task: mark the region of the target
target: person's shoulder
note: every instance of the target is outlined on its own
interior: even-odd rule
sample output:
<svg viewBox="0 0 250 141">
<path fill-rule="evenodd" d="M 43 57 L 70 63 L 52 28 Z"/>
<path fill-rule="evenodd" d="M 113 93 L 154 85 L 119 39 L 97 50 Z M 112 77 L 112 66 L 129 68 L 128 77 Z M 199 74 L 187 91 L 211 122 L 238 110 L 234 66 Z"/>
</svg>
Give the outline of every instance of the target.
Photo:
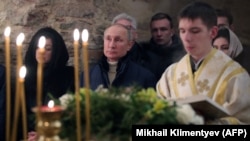
<svg viewBox="0 0 250 141">
<path fill-rule="evenodd" d="M 152 75 L 150 74 L 154 75 L 150 70 L 132 61 L 130 61 L 131 66 L 130 67 L 140 72 L 145 73 L 149 75 Z"/>
<path fill-rule="evenodd" d="M 226 65 L 226 69 L 228 73 L 229 72 L 236 69 L 238 70 L 239 69 L 243 69 L 247 72 L 245 68 L 237 61 L 231 58 L 231 57 L 227 55 L 223 52 L 219 50 L 218 49 L 216 53 L 221 56 L 220 59 L 221 60 L 216 61 L 216 63 L 227 64 L 230 62 L 230 65 Z"/>
<path fill-rule="evenodd" d="M 141 41 L 137 43 L 141 46 L 139 47 L 142 47 L 144 49 L 149 49 L 152 45 L 151 46 L 151 41 Z"/>
</svg>

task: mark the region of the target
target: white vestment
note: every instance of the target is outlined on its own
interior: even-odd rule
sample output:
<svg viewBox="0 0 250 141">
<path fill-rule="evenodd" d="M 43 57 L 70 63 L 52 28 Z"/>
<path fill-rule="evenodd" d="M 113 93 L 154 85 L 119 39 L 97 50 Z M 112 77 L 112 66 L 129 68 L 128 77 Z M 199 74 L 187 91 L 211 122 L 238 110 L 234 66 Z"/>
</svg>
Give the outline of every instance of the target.
<svg viewBox="0 0 250 141">
<path fill-rule="evenodd" d="M 162 98 L 169 100 L 173 100 L 187 97 L 195 95 L 206 95 L 214 101 L 221 105 L 228 110 L 231 116 L 230 120 L 228 120 L 230 124 L 239 124 L 236 122 L 250 124 L 250 79 L 249 75 L 239 64 L 234 61 L 224 53 L 216 49 L 212 49 L 208 55 L 204 59 L 197 71 L 193 73 L 191 68 L 190 59 L 190 55 L 186 54 L 179 62 L 173 64 L 167 68 L 158 82 L 156 86 L 157 91 L 157 95 Z"/>
</svg>

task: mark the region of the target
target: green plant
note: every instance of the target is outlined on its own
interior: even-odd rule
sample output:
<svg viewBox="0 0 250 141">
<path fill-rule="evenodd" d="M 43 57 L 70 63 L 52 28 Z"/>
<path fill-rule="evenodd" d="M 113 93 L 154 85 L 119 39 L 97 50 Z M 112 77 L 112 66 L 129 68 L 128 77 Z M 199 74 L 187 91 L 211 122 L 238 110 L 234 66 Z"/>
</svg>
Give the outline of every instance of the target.
<svg viewBox="0 0 250 141">
<path fill-rule="evenodd" d="M 170 104 L 166 101 L 162 99 L 157 98 L 156 92 L 153 88 L 143 89 L 137 87 L 133 87 L 125 88 L 122 87 L 118 88 L 110 88 L 108 89 L 100 88 L 95 91 L 89 91 L 90 97 L 90 105 L 91 111 L 90 115 L 91 121 L 91 135 L 95 137 L 97 141 L 100 137 L 102 140 L 106 139 L 110 141 L 115 140 L 129 140 L 131 132 L 132 124 L 182 124 L 178 121 L 177 114 L 178 114 L 177 105 L 173 104 Z M 60 98 L 60 104 L 66 108 L 65 112 L 63 113 L 62 120 L 63 126 L 61 134 L 62 138 L 67 137 L 73 139 L 76 135 L 76 124 L 75 95 L 71 93 L 72 94 L 66 94 Z M 86 89 L 82 88 L 80 90 L 81 101 L 80 99 L 81 111 L 81 126 L 84 133 L 85 125 L 85 97 Z"/>
</svg>

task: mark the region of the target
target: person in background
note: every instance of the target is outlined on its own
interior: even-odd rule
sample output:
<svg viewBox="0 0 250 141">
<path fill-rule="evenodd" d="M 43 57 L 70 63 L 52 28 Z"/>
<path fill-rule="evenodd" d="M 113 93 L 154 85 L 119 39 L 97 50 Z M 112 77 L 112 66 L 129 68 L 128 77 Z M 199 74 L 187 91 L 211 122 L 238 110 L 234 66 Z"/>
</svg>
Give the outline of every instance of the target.
<svg viewBox="0 0 250 141">
<path fill-rule="evenodd" d="M 243 47 L 239 39 L 235 33 L 228 28 L 227 27 L 223 27 L 219 29 L 217 34 L 215 38 L 213 39 L 212 43 L 214 47 L 220 50 L 221 50 L 232 58 L 245 68 L 248 72 L 250 75 L 250 67 L 249 63 L 245 63 L 242 59 L 242 55 L 244 55 L 243 48 Z"/>
<path fill-rule="evenodd" d="M 219 28 L 222 27 L 227 27 L 231 29 L 233 32 L 234 28 L 233 21 L 233 17 L 229 11 L 225 9 L 216 9 L 217 19 L 217 25 Z"/>
<path fill-rule="evenodd" d="M 141 42 L 141 45 L 145 51 L 147 55 L 146 68 L 150 69 L 155 75 L 158 81 L 164 71 L 168 66 L 177 61 L 186 53 L 180 40 L 178 36 L 175 34 L 173 24 L 172 18 L 167 14 L 163 13 L 156 13 L 156 14 L 152 16 L 150 23 L 151 38 L 150 41 L 145 42 Z"/>
<path fill-rule="evenodd" d="M 235 33 L 235 28 L 233 23 L 234 21 L 233 22 L 233 17 L 230 11 L 229 10 L 221 9 L 216 9 L 217 19 L 217 26 L 220 27 L 227 27 L 232 31 Z M 249 56 L 250 49 L 249 45 L 245 44 L 247 43 L 242 43 L 243 49 L 243 51 L 236 57 L 233 59 L 235 60 L 241 64 L 248 72 L 250 75 L 250 64 L 249 62 L 250 58 L 250 54 Z"/>
<path fill-rule="evenodd" d="M 249 74 L 245 70 L 243 67 L 234 61 L 226 54 L 212 47 L 212 39 L 216 36 L 218 29 L 216 12 L 214 8 L 208 4 L 203 2 L 192 2 L 183 8 L 178 15 L 179 25 L 179 34 L 187 54 L 179 61 L 168 67 L 156 85 L 157 95 L 161 98 L 168 100 L 173 100 L 184 99 L 196 95 L 204 95 L 225 108 L 229 112 L 229 116 L 217 119 L 206 121 L 207 124 L 250 124 L 250 80 Z"/>
<path fill-rule="evenodd" d="M 147 64 L 147 58 L 149 57 L 146 57 L 147 55 L 142 47 L 137 41 L 138 37 L 137 28 L 137 23 L 135 18 L 131 16 L 126 13 L 121 13 L 114 17 L 111 23 L 112 25 L 115 24 L 121 24 L 125 26 L 129 29 L 131 30 L 132 36 L 133 45 L 131 49 L 130 49 L 128 53 L 131 60 L 146 68 L 145 65 L 146 62 Z"/>
<path fill-rule="evenodd" d="M 6 103 L 5 101 L 6 99 L 5 94 L 6 96 L 5 85 L 5 80 L 6 82 L 5 75 L 5 67 L 0 64 L 0 135 L 1 139 L 0 140 L 4 141 L 5 139 L 5 119 Z"/>
<path fill-rule="evenodd" d="M 242 53 L 243 49 L 242 45 L 240 41 L 236 35 L 229 29 L 226 27 L 220 27 L 216 36 L 213 40 L 212 43 L 214 47 L 220 50 L 221 50 L 232 58 L 234 59 L 236 57 L 241 53 Z"/>
<path fill-rule="evenodd" d="M 36 101 L 37 93 L 37 68 L 39 60 L 44 62 L 43 70 L 43 81 L 42 105 L 47 105 L 49 100 L 51 99 L 50 94 L 54 98 L 58 98 L 64 94 L 68 92 L 74 92 L 74 68 L 71 66 L 67 66 L 67 64 L 69 57 L 68 51 L 64 41 L 61 35 L 54 29 L 50 27 L 43 27 L 36 32 L 33 36 L 29 44 L 28 49 L 25 55 L 24 65 L 26 66 L 27 70 L 27 74 L 25 78 L 25 90 L 27 106 L 27 113 L 28 118 L 35 115 L 34 114 L 31 109 L 37 105 Z M 46 40 L 45 51 L 44 56 L 39 56 L 38 49 L 38 43 L 41 36 L 45 36 Z M 31 140 L 36 137 L 33 131 L 35 131 L 35 125 L 33 120 L 28 120 L 28 124 L 29 138 Z"/>
<path fill-rule="evenodd" d="M 98 64 L 93 67 L 90 71 L 90 85 L 91 89 L 96 90 L 101 84 L 104 88 L 117 87 L 125 87 L 136 86 L 144 88 L 152 87 L 155 88 L 156 80 L 153 74 L 148 70 L 130 60 L 128 52 L 132 47 L 134 42 L 131 35 L 131 31 L 126 26 L 119 24 L 114 24 L 105 29 L 104 35 L 104 51 L 103 49 L 104 54 L 102 58 Z M 83 79 L 81 79 L 81 86 L 85 85 L 84 84 Z"/>
</svg>

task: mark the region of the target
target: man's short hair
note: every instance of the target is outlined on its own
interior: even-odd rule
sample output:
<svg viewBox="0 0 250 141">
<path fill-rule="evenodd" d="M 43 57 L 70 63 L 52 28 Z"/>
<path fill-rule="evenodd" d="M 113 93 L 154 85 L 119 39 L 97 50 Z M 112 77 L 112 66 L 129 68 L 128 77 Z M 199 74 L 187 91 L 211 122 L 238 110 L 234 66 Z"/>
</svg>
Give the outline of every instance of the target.
<svg viewBox="0 0 250 141">
<path fill-rule="evenodd" d="M 167 19 L 170 23 L 170 27 L 173 28 L 173 22 L 171 16 L 167 15 L 169 14 L 163 13 L 156 13 L 156 14 L 152 16 L 150 23 L 150 25 L 151 25 L 153 21 L 162 20 L 163 19 Z"/>
<path fill-rule="evenodd" d="M 182 9 L 179 14 L 178 17 L 179 20 L 184 18 L 188 18 L 189 19 L 194 20 L 198 18 L 202 18 L 201 19 L 205 25 L 209 28 L 213 28 L 212 27 L 217 25 L 217 19 L 216 10 L 210 5 L 204 2 L 197 2 L 197 1 L 189 4 Z"/>
<path fill-rule="evenodd" d="M 226 17 L 229 23 L 229 25 L 232 25 L 233 23 L 233 16 L 232 16 L 230 11 L 226 9 L 216 9 L 217 18 L 218 17 Z"/>
<path fill-rule="evenodd" d="M 130 21 L 131 23 L 132 28 L 137 29 L 137 23 L 134 17 L 131 16 L 125 13 L 122 13 L 118 15 L 113 18 L 112 23 L 113 24 L 114 24 L 119 20 L 124 19 Z"/>
</svg>

